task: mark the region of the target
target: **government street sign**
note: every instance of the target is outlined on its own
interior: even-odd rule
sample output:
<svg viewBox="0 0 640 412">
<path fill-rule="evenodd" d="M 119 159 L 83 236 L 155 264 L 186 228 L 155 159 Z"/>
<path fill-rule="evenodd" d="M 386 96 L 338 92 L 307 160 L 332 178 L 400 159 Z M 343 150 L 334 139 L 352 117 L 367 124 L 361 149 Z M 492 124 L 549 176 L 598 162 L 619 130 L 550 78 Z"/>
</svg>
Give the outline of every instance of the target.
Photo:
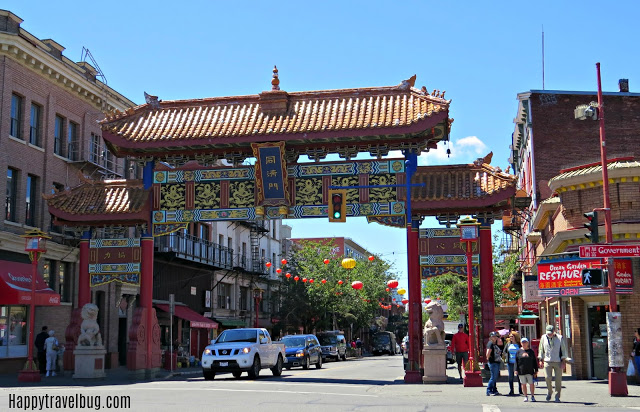
<svg viewBox="0 0 640 412">
<path fill-rule="evenodd" d="M 619 257 L 640 257 L 640 245 L 602 245 L 594 244 L 596 245 L 579 246 L 579 254 L 580 258 L 596 258 Z"/>
</svg>

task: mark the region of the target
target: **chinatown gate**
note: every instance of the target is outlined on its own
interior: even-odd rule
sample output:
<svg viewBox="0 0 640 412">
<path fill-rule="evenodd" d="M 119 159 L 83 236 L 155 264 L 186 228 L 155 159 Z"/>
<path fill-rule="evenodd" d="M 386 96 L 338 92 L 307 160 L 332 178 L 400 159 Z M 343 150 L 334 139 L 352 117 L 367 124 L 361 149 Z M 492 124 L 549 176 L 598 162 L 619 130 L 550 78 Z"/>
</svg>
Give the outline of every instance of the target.
<svg viewBox="0 0 640 412">
<path fill-rule="evenodd" d="M 274 69 L 271 90 L 255 95 L 172 101 L 163 101 L 145 94 L 147 103 L 123 112 L 110 112 L 102 122 L 103 138 L 113 155 L 130 158 L 144 166 L 143 180 L 88 181 L 77 187 L 45 197 L 58 224 L 80 227 L 84 232 L 80 245 L 78 306 L 66 331 L 65 365 L 73 365 L 73 351 L 79 334 L 80 308 L 91 300 L 90 286 L 116 280 L 140 285 L 140 301 L 129 330 L 127 368 L 148 375 L 161 364 L 160 329 L 152 303 L 154 238 L 185 228 L 191 222 L 300 218 L 327 218 L 329 188 L 346 188 L 347 217 L 366 217 L 368 221 L 405 229 L 407 234 L 409 289 L 409 364 L 404 381 L 408 383 L 421 383 L 422 313 L 419 226 L 424 216 L 436 216 L 441 223 L 454 224 L 463 213 L 476 216 L 481 221 L 479 245 L 483 331 L 485 339 L 494 328 L 491 222 L 511 207 L 515 191 L 515 178 L 489 165 L 490 156 L 472 164 L 441 166 L 416 166 L 419 153 L 435 149 L 438 142 L 448 140 L 452 121 L 449 117 L 449 103 L 441 92 L 415 88 L 415 75 L 396 86 L 287 93 L 279 88 L 278 71 Z M 142 226 L 140 239 L 91 240 L 91 227 Z M 94 251 L 101 247 L 124 247 L 120 260 L 96 261 Z M 350 161 L 364 151 L 377 160 Z M 343 162 L 321 162 L 329 154 L 339 154 Z M 400 151 L 404 158 L 386 158 L 390 151 Z M 254 166 L 241 165 L 247 157 L 257 159 Z M 306 155 L 314 162 L 298 163 L 299 155 Z"/>
</svg>

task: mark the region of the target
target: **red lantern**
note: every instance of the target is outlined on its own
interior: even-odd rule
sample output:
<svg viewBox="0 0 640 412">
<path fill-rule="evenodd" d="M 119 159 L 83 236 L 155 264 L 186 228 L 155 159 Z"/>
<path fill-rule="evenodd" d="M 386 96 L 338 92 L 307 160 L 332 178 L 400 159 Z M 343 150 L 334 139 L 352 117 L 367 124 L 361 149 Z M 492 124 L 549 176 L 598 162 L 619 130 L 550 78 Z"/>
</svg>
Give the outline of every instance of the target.
<svg viewBox="0 0 640 412">
<path fill-rule="evenodd" d="M 314 279 L 309 279 L 309 283 L 314 283 Z"/>
<path fill-rule="evenodd" d="M 282 265 L 286 265 L 287 264 L 287 260 L 283 258 L 281 261 L 281 263 Z"/>
<path fill-rule="evenodd" d="M 369 256 L 368 259 L 370 261 L 372 261 L 376 258 L 373 256 Z"/>
<path fill-rule="evenodd" d="M 266 262 L 265 265 L 267 268 L 270 268 L 272 264 L 270 263 L 272 262 Z"/>
<path fill-rule="evenodd" d="M 296 275 L 294 278 L 294 279 L 296 282 L 300 279 L 299 276 Z"/>
<path fill-rule="evenodd" d="M 285 275 L 287 279 L 291 278 L 292 275 L 291 274 L 287 272 Z"/>
<path fill-rule="evenodd" d="M 389 292 L 390 290 L 391 289 L 387 287 L 386 289 L 385 287 L 386 292 Z"/>
<path fill-rule="evenodd" d="M 364 284 L 360 281 L 354 281 L 351 286 L 352 286 L 353 289 L 358 290 L 362 289 L 363 285 Z"/>
<path fill-rule="evenodd" d="M 326 258 L 323 260 L 324 264 L 329 264 L 330 262 L 330 260 Z"/>
<path fill-rule="evenodd" d="M 424 302 L 425 304 L 429 304 L 431 301 L 431 299 L 425 299 Z"/>
<path fill-rule="evenodd" d="M 406 304 L 410 301 L 408 299 L 402 299 L 402 304 Z"/>
<path fill-rule="evenodd" d="M 396 300 L 396 298 L 391 299 L 395 302 Z"/>
<path fill-rule="evenodd" d="M 279 275 L 282 271 L 282 269 L 281 268 L 277 268 L 276 271 Z"/>
<path fill-rule="evenodd" d="M 337 283 L 340 285 L 344 284 L 343 283 L 342 279 L 341 281 L 340 279 Z"/>
<path fill-rule="evenodd" d="M 326 284 L 327 280 L 326 282 L 326 279 L 322 279 L 321 282 L 322 284 Z"/>
<path fill-rule="evenodd" d="M 390 288 L 396 288 L 398 285 L 398 281 L 396 280 L 391 280 L 387 282 L 387 286 Z"/>
<path fill-rule="evenodd" d="M 307 278 L 302 278 L 303 283 L 306 283 L 307 282 Z"/>
</svg>

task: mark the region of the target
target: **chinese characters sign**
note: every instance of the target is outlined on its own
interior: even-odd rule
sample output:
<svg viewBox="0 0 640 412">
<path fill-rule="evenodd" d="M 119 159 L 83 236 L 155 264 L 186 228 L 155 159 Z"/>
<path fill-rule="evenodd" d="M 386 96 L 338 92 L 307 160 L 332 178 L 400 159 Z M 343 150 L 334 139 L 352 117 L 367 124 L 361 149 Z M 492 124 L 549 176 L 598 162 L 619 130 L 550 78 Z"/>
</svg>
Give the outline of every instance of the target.
<svg viewBox="0 0 640 412">
<path fill-rule="evenodd" d="M 540 296 L 546 297 L 553 296 L 570 296 L 602 294 L 607 293 L 608 289 L 598 288 L 593 288 L 582 285 L 581 269 L 601 267 L 601 259 L 579 259 L 575 253 L 566 255 L 543 257 L 537 266 L 538 276 L 538 284 L 540 291 Z M 617 289 L 617 293 L 627 294 L 631 294 L 633 289 L 633 283 L 631 261 L 630 259 L 614 259 L 614 277 Z"/>
<path fill-rule="evenodd" d="M 127 238 L 123 239 L 91 239 L 89 246 L 89 266 L 90 282 L 92 287 L 108 283 L 115 281 L 135 285 L 139 285 L 140 281 L 141 263 L 141 250 L 139 238 Z"/>
<path fill-rule="evenodd" d="M 420 229 L 419 248 L 420 262 L 422 277 L 425 278 L 451 273 L 466 276 L 466 245 L 460 241 L 460 230 L 456 228 L 430 228 L 426 229 Z M 477 242 L 472 242 L 472 268 L 473 276 L 478 276 L 478 246 Z"/>
<path fill-rule="evenodd" d="M 257 206 L 267 205 L 274 206 L 288 206 L 288 193 L 286 164 L 284 158 L 284 142 L 266 143 L 262 144 L 252 143 L 253 154 L 257 158 L 256 167 Z"/>
</svg>

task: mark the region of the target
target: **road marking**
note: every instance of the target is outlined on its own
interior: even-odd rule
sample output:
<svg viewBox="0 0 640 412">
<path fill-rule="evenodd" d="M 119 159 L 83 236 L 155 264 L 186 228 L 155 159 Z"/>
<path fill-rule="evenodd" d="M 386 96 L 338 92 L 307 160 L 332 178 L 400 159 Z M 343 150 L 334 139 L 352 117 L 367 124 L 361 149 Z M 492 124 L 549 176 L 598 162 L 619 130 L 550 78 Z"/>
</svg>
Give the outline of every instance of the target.
<svg viewBox="0 0 640 412">
<path fill-rule="evenodd" d="M 483 404 L 483 412 L 500 412 L 500 410 L 498 406 L 497 405 L 493 405 Z"/>
</svg>

